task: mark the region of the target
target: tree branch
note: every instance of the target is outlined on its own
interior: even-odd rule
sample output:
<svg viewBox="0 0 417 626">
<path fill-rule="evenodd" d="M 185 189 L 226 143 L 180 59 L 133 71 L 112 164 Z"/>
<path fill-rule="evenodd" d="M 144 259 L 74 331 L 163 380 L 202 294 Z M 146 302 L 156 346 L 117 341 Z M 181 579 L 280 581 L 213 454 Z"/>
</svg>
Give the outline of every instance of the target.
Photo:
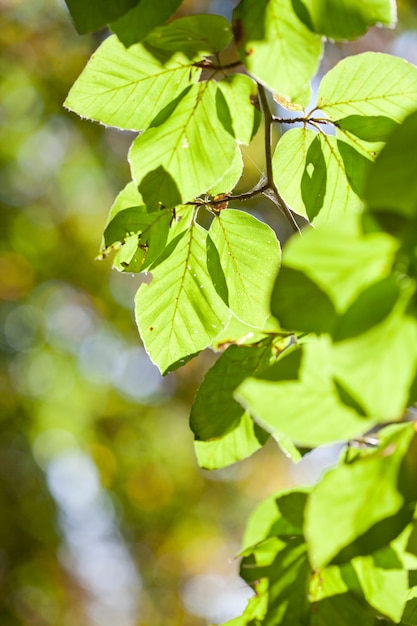
<svg viewBox="0 0 417 626">
<path fill-rule="evenodd" d="M 258 83 L 258 90 L 264 118 L 264 140 L 266 167 L 267 186 L 263 193 L 274 203 L 288 220 L 294 232 L 300 233 L 300 229 L 290 209 L 280 194 L 277 188 L 274 180 L 272 164 L 272 125 L 274 120 L 270 110 L 266 93 L 264 87 Z"/>
</svg>

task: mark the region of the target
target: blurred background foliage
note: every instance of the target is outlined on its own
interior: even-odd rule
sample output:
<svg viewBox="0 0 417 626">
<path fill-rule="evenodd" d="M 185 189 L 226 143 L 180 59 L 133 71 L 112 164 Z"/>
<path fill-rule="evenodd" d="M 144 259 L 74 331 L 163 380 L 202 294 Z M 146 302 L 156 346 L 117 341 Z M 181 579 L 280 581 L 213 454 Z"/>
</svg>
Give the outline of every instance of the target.
<svg viewBox="0 0 417 626">
<path fill-rule="evenodd" d="M 210 473 L 197 468 L 188 423 L 189 410 L 198 384 L 215 357 L 207 352 L 163 380 L 141 347 L 133 318 L 133 297 L 141 278 L 112 272 L 110 261 L 95 262 L 110 203 L 129 178 L 126 154 L 132 136 L 78 119 L 61 108 L 65 95 L 105 33 L 80 37 L 73 28 L 63 0 L 0 0 L 0 125 L 0 321 L 0 625 L 5 626 L 194 626 L 223 621 L 240 614 L 250 593 L 238 577 L 236 559 L 245 520 L 257 501 L 279 488 L 312 479 L 332 455 L 324 450 L 293 468 L 271 444 L 250 459 L 228 469 Z M 369 49 L 390 51 L 417 63 L 417 9 L 414 2 L 399 2 L 400 26 L 396 31 L 372 29 L 362 41 L 329 47 L 322 66 L 323 72 L 345 55 Z M 257 181 L 262 163 L 262 136 L 258 136 L 245 152 L 246 174 L 242 189 Z M 231 15 L 232 1 L 184 1 L 180 14 L 207 11 Z M 269 208 L 254 204 L 251 209 L 266 215 Z"/>
</svg>

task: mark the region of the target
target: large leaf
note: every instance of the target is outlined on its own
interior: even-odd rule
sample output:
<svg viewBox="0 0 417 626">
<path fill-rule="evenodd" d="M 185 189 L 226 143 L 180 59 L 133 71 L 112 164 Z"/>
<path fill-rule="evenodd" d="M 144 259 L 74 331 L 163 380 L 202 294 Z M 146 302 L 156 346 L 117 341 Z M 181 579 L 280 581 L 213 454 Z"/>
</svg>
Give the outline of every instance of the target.
<svg viewBox="0 0 417 626">
<path fill-rule="evenodd" d="M 403 121 L 406 115 L 415 109 L 417 97 L 417 68 L 403 59 L 381 53 L 367 52 L 355 56 L 351 56 L 341 61 L 325 75 L 320 84 L 318 95 L 317 108 L 321 109 L 329 118 L 336 121 L 341 118 L 352 115 L 367 116 L 381 116 L 390 118 L 397 122 Z M 362 2 L 363 7 L 367 4 Z"/>
<path fill-rule="evenodd" d="M 334 344 L 332 357 L 335 377 L 347 392 L 362 405 L 366 412 L 382 421 L 397 420 L 402 416 L 406 408 L 410 390 L 417 368 L 417 320 L 402 313 L 397 307 L 386 319 L 363 334 Z"/>
<path fill-rule="evenodd" d="M 152 45 L 164 50 L 179 51 L 183 52 L 193 58 L 198 53 L 201 55 L 212 55 L 218 53 L 228 46 L 232 38 L 232 33 L 230 24 L 225 18 L 219 15 L 202 15 L 200 14 L 177 19 L 166 26 L 155 29 L 148 38 L 148 42 Z"/>
<path fill-rule="evenodd" d="M 273 171 L 278 188 L 292 210 L 308 217 L 310 221 L 341 220 L 348 213 L 358 213 L 362 207 L 360 197 L 363 192 L 365 174 L 368 170 L 371 162 L 365 155 L 360 153 L 349 143 L 336 137 L 314 132 L 312 129 L 290 129 L 279 141 L 273 157 Z"/>
<path fill-rule="evenodd" d="M 151 269 L 152 277 L 150 284 L 141 284 L 136 297 L 136 318 L 140 333 L 146 349 L 153 361 L 163 373 L 180 365 L 209 345 L 214 338 L 228 322 L 230 312 L 214 288 L 206 263 L 206 231 L 194 222 L 190 229 L 178 236 L 168 247 Z"/>
<path fill-rule="evenodd" d="M 377 421 L 366 420 L 355 411 L 342 403 L 337 389 L 332 379 L 332 373 L 329 364 L 331 356 L 331 347 L 326 337 L 314 342 L 303 344 L 302 349 L 283 358 L 269 369 L 253 377 L 247 378 L 236 390 L 235 397 L 254 417 L 263 428 L 272 433 L 279 443 L 282 434 L 288 437 L 298 445 L 310 447 L 348 439 L 361 435 Z"/>
<path fill-rule="evenodd" d="M 87 0 L 65 0 L 74 22 L 79 33 L 82 34 L 99 29 L 103 26 L 111 21 L 116 19 L 128 11 L 142 0 Z"/>
<path fill-rule="evenodd" d="M 178 8 L 181 4 L 183 0 L 166 0 L 156 3 L 155 0 L 140 0 L 138 4 L 111 24 L 112 31 L 116 33 L 125 46 L 129 46 L 133 44 L 141 41 L 156 27 L 164 23 Z"/>
<path fill-rule="evenodd" d="M 379 523 L 379 532 L 367 533 L 366 539 L 353 548 L 353 554 L 346 556 L 345 561 L 352 556 L 372 553 L 396 537 L 411 520 L 412 510 L 398 521 L 395 516 L 401 512 L 407 503 L 403 489 L 401 474 L 403 461 L 414 435 L 412 426 L 398 428 L 394 428 L 381 447 L 371 454 L 361 455 L 349 464 L 343 464 L 328 472 L 313 490 L 308 500 L 305 513 L 305 534 L 308 544 L 311 561 L 314 567 L 322 567 L 338 556 L 341 551 L 362 537 Z M 390 523 L 391 518 L 396 521 Z M 382 522 L 386 527 L 381 527 Z"/>
<path fill-rule="evenodd" d="M 198 81 L 201 70 L 194 67 L 186 55 L 180 52 L 173 53 L 155 49 L 143 44 L 135 44 L 127 50 L 115 35 L 105 40 L 94 54 L 72 88 L 65 102 L 66 107 L 84 117 L 110 125 L 125 129 L 141 130 L 148 127 L 158 111 L 175 99 L 190 83 Z"/>
<path fill-rule="evenodd" d="M 234 31 L 241 58 L 250 73 L 259 81 L 282 97 L 304 107 L 308 105 L 310 94 L 308 89 L 310 80 L 316 72 L 322 52 L 321 38 L 312 33 L 298 18 L 294 12 L 291 0 L 242 0 L 234 12 Z"/>
<path fill-rule="evenodd" d="M 398 245 L 395 239 L 383 233 L 362 234 L 353 220 L 347 220 L 343 223 L 323 225 L 318 229 L 305 230 L 302 237 L 294 237 L 285 248 L 283 263 L 285 267 L 302 272 L 329 296 L 337 312 L 342 313 L 352 304 L 364 289 L 390 275 Z M 272 303 L 273 310 L 280 308 L 279 298 L 285 298 L 285 292 L 274 289 Z"/>
<path fill-rule="evenodd" d="M 364 2 L 360 0 L 293 0 L 293 5 L 300 19 L 314 32 L 322 34 L 331 39 L 354 39 L 364 34 L 369 27 L 375 24 L 389 26 L 394 26 L 396 19 L 396 10 L 395 3 L 390 0 L 368 0 Z"/>
<path fill-rule="evenodd" d="M 252 138 L 258 129 L 261 117 L 259 106 L 257 102 L 257 87 L 255 82 L 250 78 L 241 74 L 233 74 L 220 81 L 218 85 L 226 100 L 231 117 L 230 122 L 230 129 L 233 135 L 239 143 L 249 144 Z"/>
<path fill-rule="evenodd" d="M 168 208 L 186 202 L 203 193 L 223 177 L 234 164 L 235 154 L 238 149 L 235 140 L 218 119 L 218 107 L 222 107 L 217 98 L 218 87 L 212 82 L 204 82 L 192 86 L 184 92 L 173 113 L 159 125 L 148 129 L 135 140 L 129 154 L 133 176 L 147 205 L 152 206 L 160 202 Z"/>
<path fill-rule="evenodd" d="M 417 112 L 412 114 L 398 127 L 381 153 L 370 172 L 365 189 L 365 198 L 370 208 L 379 212 L 398 213 L 406 218 L 413 219 L 417 214 L 417 161 L 416 156 L 417 134 Z"/>
<path fill-rule="evenodd" d="M 243 211 L 229 209 L 223 211 L 213 220 L 209 233 L 211 239 L 215 245 L 215 250 L 220 258 L 220 263 L 223 270 L 228 292 L 228 305 L 235 315 L 245 323 L 261 328 L 270 314 L 269 302 L 274 279 L 278 270 L 280 258 L 280 248 L 275 234 L 269 226 Z"/>
</svg>

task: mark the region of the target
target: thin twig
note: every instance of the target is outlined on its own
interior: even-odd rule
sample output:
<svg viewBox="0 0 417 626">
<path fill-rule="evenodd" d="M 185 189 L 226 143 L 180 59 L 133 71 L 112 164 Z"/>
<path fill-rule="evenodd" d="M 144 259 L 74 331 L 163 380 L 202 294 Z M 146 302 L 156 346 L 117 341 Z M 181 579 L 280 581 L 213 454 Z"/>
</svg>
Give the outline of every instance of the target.
<svg viewBox="0 0 417 626">
<path fill-rule="evenodd" d="M 212 69 L 216 70 L 231 69 L 239 66 L 243 63 L 239 60 L 237 60 L 223 65 L 223 64 L 214 63 L 211 59 L 206 58 L 200 61 L 193 63 L 193 67 L 197 67 L 203 69 Z"/>
<path fill-rule="evenodd" d="M 254 188 L 247 192 L 239 194 L 222 197 L 218 199 L 208 197 L 206 198 L 197 198 L 196 200 L 187 202 L 186 205 L 201 206 L 214 206 L 224 204 L 226 200 L 227 202 L 236 201 L 244 201 L 255 197 L 262 194 L 267 190 L 268 186 L 267 184 L 262 184 L 262 179 Z"/>
<path fill-rule="evenodd" d="M 272 162 L 272 131 L 273 117 L 270 110 L 266 93 L 264 87 L 258 83 L 258 90 L 264 117 L 264 136 L 266 168 L 267 183 L 267 187 L 263 193 L 277 206 L 287 219 L 294 231 L 300 233 L 300 229 L 290 209 L 280 194 L 277 188 L 274 180 Z"/>
</svg>

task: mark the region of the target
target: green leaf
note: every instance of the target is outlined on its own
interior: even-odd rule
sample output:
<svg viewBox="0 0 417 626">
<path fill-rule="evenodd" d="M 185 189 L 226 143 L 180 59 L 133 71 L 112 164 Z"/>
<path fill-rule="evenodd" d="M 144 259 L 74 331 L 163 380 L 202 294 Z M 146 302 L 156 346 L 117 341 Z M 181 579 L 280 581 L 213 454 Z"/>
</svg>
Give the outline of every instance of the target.
<svg viewBox="0 0 417 626">
<path fill-rule="evenodd" d="M 289 130 L 279 141 L 273 157 L 273 169 L 277 186 L 292 210 L 307 217 L 313 222 L 344 219 L 347 213 L 359 213 L 362 206 L 360 198 L 363 192 L 364 178 L 372 162 L 364 155 L 358 152 L 351 144 L 336 137 L 327 135 L 303 128 Z"/>
<path fill-rule="evenodd" d="M 417 133 L 417 112 L 410 115 L 395 131 L 377 159 L 375 165 L 371 168 L 365 189 L 365 199 L 370 209 L 383 213 L 387 212 L 398 213 L 406 218 L 414 218 L 417 214 L 417 162 L 415 157 L 416 153 Z"/>
<path fill-rule="evenodd" d="M 339 314 L 345 312 L 363 290 L 389 276 L 394 262 L 398 244 L 394 238 L 382 233 L 362 234 L 353 220 L 340 223 L 324 224 L 318 229 L 303 230 L 303 237 L 294 237 L 286 245 L 282 263 L 284 267 L 302 272 L 327 294 Z M 273 297 L 273 307 L 286 306 L 279 303 L 280 293 L 274 288 Z M 285 291 L 281 297 L 285 299 Z"/>
<path fill-rule="evenodd" d="M 111 27 L 112 31 L 115 32 L 121 42 L 127 47 L 135 43 L 142 41 L 153 29 L 162 24 L 170 17 L 172 16 L 181 4 L 183 0 L 165 0 L 157 3 L 153 0 L 139 0 L 139 3 L 117 20 L 112 22 Z"/>
<path fill-rule="evenodd" d="M 88 3 L 84 0 L 65 0 L 74 22 L 77 29 L 80 34 L 84 34 L 88 32 L 97 30 L 104 26 L 111 21 L 118 18 L 140 2 L 142 0 L 88 0 Z"/>
<path fill-rule="evenodd" d="M 406 601 L 408 589 L 408 574 L 393 549 L 387 546 L 372 555 L 353 559 L 352 565 L 366 601 L 380 613 L 390 618 L 397 624 L 401 619 Z"/>
<path fill-rule="evenodd" d="M 197 440 L 205 440 L 222 436 L 234 429 L 239 423 L 244 413 L 243 409 L 233 398 L 233 392 L 246 377 L 269 366 L 274 360 L 275 352 L 272 347 L 270 339 L 263 342 L 261 347 L 249 347 L 232 345 L 223 353 L 206 375 L 199 389 L 191 411 L 190 420 L 190 426 Z"/>
<path fill-rule="evenodd" d="M 250 456 L 264 445 L 269 438 L 269 434 L 255 424 L 246 412 L 242 412 L 242 416 L 233 429 L 218 437 L 207 440 L 199 440 L 194 443 L 197 460 L 200 467 L 211 470 L 222 468 L 226 467 Z"/>
<path fill-rule="evenodd" d="M 328 472 L 313 489 L 307 503 L 305 514 L 305 525 L 304 529 L 311 561 L 314 567 L 321 567 L 329 563 L 344 549 L 380 523 L 387 525 L 382 534 L 375 531 L 366 535 L 367 540 L 358 545 L 356 553 L 346 555 L 346 560 L 360 554 L 368 554 L 375 551 L 397 536 L 410 520 L 408 514 L 400 523 L 400 529 L 394 521 L 390 526 L 390 519 L 402 511 L 404 504 L 404 496 L 401 489 L 400 471 L 403 460 L 414 435 L 412 426 L 395 428 L 381 446 L 373 453 L 358 457 L 350 464 L 343 464 Z"/>
<path fill-rule="evenodd" d="M 232 39 L 232 32 L 230 24 L 225 18 L 219 15 L 201 14 L 197 14 L 172 21 L 171 23 L 163 27 L 156 28 L 149 36 L 147 40 L 152 46 L 168 51 L 181 51 L 191 57 L 197 54 L 204 55 L 213 55 L 223 50 L 228 46 Z"/>
<path fill-rule="evenodd" d="M 261 115 L 257 98 L 257 87 L 255 82 L 249 77 L 242 74 L 234 74 L 219 81 L 218 85 L 226 100 L 231 117 L 230 122 L 232 134 L 236 139 L 240 143 L 248 145 L 258 129 L 261 119 Z"/>
<path fill-rule="evenodd" d="M 396 22 L 396 5 L 390 0 L 368 0 L 364 2 L 360 0 L 293 0 L 293 6 L 299 18 L 314 32 L 336 40 L 353 39 L 363 35 L 370 26 L 375 25 L 394 26 Z"/>
<path fill-rule="evenodd" d="M 240 210 L 228 209 L 220 212 L 213 221 L 209 231 L 209 235 L 215 246 L 220 258 L 220 263 L 223 270 L 228 292 L 228 305 L 235 315 L 242 321 L 255 327 L 262 327 L 270 314 L 269 302 L 273 283 L 278 270 L 280 258 L 280 248 L 275 234 L 269 226 L 250 215 Z"/>
<path fill-rule="evenodd" d="M 303 344 L 300 350 L 285 356 L 269 369 L 253 377 L 247 378 L 237 389 L 234 396 L 254 417 L 259 424 L 279 441 L 281 433 L 287 436 L 299 446 L 313 447 L 358 436 L 371 427 L 374 422 L 366 420 L 355 411 L 342 403 L 332 378 L 331 368 L 329 364 L 331 357 L 331 346 L 328 338 L 324 337 L 320 340 Z"/>
<path fill-rule="evenodd" d="M 207 188 L 207 193 L 212 196 L 216 196 L 218 194 L 225 194 L 230 192 L 234 189 L 241 177 L 244 167 L 241 150 L 237 148 L 230 167 L 223 177 L 208 189 Z"/>
<path fill-rule="evenodd" d="M 147 205 L 152 206 L 159 202 L 168 207 L 183 204 L 206 191 L 217 182 L 221 180 L 230 168 L 234 166 L 237 147 L 234 139 L 225 129 L 217 117 L 217 85 L 212 82 L 202 82 L 185 90 L 173 113 L 159 125 L 148 129 L 134 141 L 129 155 L 133 176 Z"/>
<path fill-rule="evenodd" d="M 390 118 L 396 122 L 400 122 L 416 107 L 417 93 L 417 68 L 413 65 L 400 58 L 381 53 L 367 52 L 355 56 L 351 56 L 341 61 L 325 75 L 320 84 L 318 95 L 317 108 L 321 110 L 332 120 L 336 121 L 341 118 L 352 115 L 369 116 L 382 116 Z M 369 3 L 361 3 L 364 7 Z"/>
<path fill-rule="evenodd" d="M 241 59 L 251 74 L 268 88 L 278 93 L 281 97 L 304 107 L 308 105 L 310 99 L 309 82 L 317 70 L 322 52 L 322 43 L 320 37 L 312 33 L 298 18 L 294 12 L 291 0 L 243 0 L 234 11 L 234 31 Z"/>
<path fill-rule="evenodd" d="M 416 320 L 405 315 L 397 307 L 386 319 L 359 336 L 341 341 L 334 345 L 332 357 L 335 377 L 353 398 L 360 402 L 368 415 L 378 417 L 381 422 L 399 419 L 405 411 L 410 390 L 417 367 L 417 325 Z"/>
<path fill-rule="evenodd" d="M 157 112 L 174 100 L 190 83 L 199 81 L 201 70 L 194 67 L 186 55 L 180 52 L 174 53 L 153 49 L 145 44 L 135 44 L 127 50 L 115 35 L 106 39 L 92 56 L 87 65 L 73 86 L 64 104 L 69 109 L 84 117 L 123 129 L 140 130 L 147 128 L 154 118 Z"/>
<path fill-rule="evenodd" d="M 206 266 L 206 231 L 194 222 L 191 227 L 171 242 L 165 251 L 152 267 L 152 279 L 150 284 L 141 284 L 136 297 L 136 319 L 144 345 L 152 360 L 163 373 L 176 368 L 209 345 L 214 338 L 226 324 L 231 314 L 215 290 Z"/>
<path fill-rule="evenodd" d="M 275 351 L 271 345 L 271 340 L 267 340 L 261 347 L 230 346 L 207 373 L 203 382 L 199 389 L 191 411 L 190 425 L 196 439 L 195 446 L 198 462 L 201 467 L 212 469 L 229 465 L 248 456 L 261 447 L 269 436 L 256 427 L 250 417 L 233 398 L 233 392 L 245 377 L 269 365 L 275 359 Z"/>
</svg>

